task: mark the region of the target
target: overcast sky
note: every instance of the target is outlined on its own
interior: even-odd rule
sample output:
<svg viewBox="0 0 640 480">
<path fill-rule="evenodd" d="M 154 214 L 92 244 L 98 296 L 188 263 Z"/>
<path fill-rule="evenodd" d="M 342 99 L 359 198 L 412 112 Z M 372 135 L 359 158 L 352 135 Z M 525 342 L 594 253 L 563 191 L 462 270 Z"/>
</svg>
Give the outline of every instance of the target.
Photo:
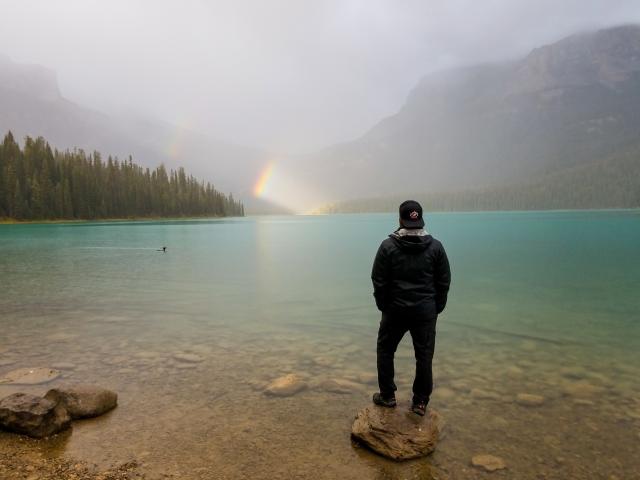
<svg viewBox="0 0 640 480">
<path fill-rule="evenodd" d="M 305 151 L 358 136 L 381 118 L 396 111 L 421 75 L 450 66 L 509 58 L 526 53 L 530 49 L 577 31 L 623 23 L 640 22 L 639 0 L 386 0 L 239 0 L 217 1 L 176 0 L 172 1 L 98 0 L 0 0 L 0 52 L 19 62 L 37 63 L 56 70 L 63 95 L 78 103 L 112 113 L 131 111 L 193 128 L 222 139 L 282 152 Z"/>
</svg>

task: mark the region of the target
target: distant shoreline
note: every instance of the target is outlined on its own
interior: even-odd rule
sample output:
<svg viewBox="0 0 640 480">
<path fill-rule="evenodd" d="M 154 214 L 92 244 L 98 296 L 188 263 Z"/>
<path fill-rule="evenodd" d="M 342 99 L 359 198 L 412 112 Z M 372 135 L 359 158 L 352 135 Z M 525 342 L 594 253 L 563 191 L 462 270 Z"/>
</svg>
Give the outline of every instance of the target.
<svg viewBox="0 0 640 480">
<path fill-rule="evenodd" d="M 99 223 L 141 221 L 160 221 L 158 220 L 175 221 L 204 220 L 209 219 L 238 218 L 242 218 L 244 217 L 232 216 L 212 216 L 208 215 L 206 216 L 174 217 L 139 217 L 117 218 L 91 219 L 65 219 L 43 220 L 24 220 L 8 219 L 4 218 L 0 219 L 0 225 L 18 225 L 41 224 L 54 224 Z"/>
<path fill-rule="evenodd" d="M 596 208 L 552 209 L 520 209 L 482 210 L 478 209 L 474 210 L 445 210 L 439 209 L 429 210 L 425 209 L 425 215 L 440 214 L 455 214 L 510 213 L 561 213 L 584 212 L 617 212 L 640 213 L 640 207 L 621 207 L 617 208 Z M 342 215 L 377 214 L 397 214 L 397 211 L 386 211 L 372 210 L 370 211 L 337 211 L 328 213 L 324 212 L 318 213 L 312 213 L 308 215 L 315 216 Z"/>
<path fill-rule="evenodd" d="M 0 226 L 5 225 L 32 225 L 41 224 L 45 225 L 66 224 L 115 223 L 121 222 L 168 221 L 188 221 L 214 219 L 237 218 L 274 216 L 270 214 L 263 215 L 259 214 L 253 215 L 249 214 L 244 216 L 201 216 L 179 217 L 140 217 L 118 218 L 92 219 L 66 219 L 44 220 L 20 220 L 0 218 Z M 599 209 L 595 208 L 575 209 L 543 209 L 537 210 L 533 209 L 521 210 L 434 210 L 427 212 L 428 215 L 453 214 L 519 213 L 542 213 L 613 212 L 640 213 L 640 207 L 634 208 L 605 208 Z M 344 215 L 383 215 L 394 214 L 397 212 L 387 211 L 373 211 L 351 212 L 346 212 L 287 214 L 276 214 L 275 216 L 321 216 Z"/>
</svg>

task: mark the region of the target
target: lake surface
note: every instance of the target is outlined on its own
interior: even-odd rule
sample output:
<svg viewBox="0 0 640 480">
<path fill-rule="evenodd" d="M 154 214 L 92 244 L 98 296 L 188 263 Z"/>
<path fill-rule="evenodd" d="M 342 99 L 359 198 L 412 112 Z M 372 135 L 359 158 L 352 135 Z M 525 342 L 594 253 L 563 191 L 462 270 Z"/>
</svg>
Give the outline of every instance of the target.
<svg viewBox="0 0 640 480">
<path fill-rule="evenodd" d="M 490 476 L 523 479 L 640 479 L 640 214 L 634 211 L 598 212 L 459 213 L 427 215 L 427 227 L 446 247 L 454 275 L 448 308 L 439 318 L 434 369 L 436 389 L 431 404 L 446 418 L 446 434 L 433 457 L 400 464 L 382 459 L 351 443 L 349 433 L 354 414 L 369 402 L 375 386 L 375 342 L 379 317 L 371 296 L 370 269 L 378 244 L 394 229 L 396 215 L 357 215 L 274 217 L 193 221 L 23 225 L 0 225 L 0 375 L 16 368 L 63 364 L 64 377 L 49 384 L 19 389 L 39 393 L 66 381 L 98 383 L 119 392 L 119 408 L 99 419 L 75 423 L 72 431 L 51 440 L 33 442 L 33 450 L 105 464 L 138 458 L 151 475 L 190 479 L 226 478 L 403 479 L 480 479 L 488 476 L 470 465 L 471 456 L 484 452 L 502 457 L 509 469 Z M 289 372 L 301 375 L 313 387 L 286 399 L 264 396 L 263 384 Z M 412 347 L 408 335 L 398 350 L 396 363 L 399 400 L 408 402 L 413 374 Z M 317 387 L 325 379 L 349 380 L 351 392 L 337 395 Z M 525 407 L 514 401 L 518 393 L 542 394 L 546 401 L 539 407 Z M 0 432 L 0 448 L 7 448 L 16 437 Z M 203 361 L 187 364 L 175 355 L 195 354 Z M 0 385 L 0 397 L 19 388 Z"/>
</svg>

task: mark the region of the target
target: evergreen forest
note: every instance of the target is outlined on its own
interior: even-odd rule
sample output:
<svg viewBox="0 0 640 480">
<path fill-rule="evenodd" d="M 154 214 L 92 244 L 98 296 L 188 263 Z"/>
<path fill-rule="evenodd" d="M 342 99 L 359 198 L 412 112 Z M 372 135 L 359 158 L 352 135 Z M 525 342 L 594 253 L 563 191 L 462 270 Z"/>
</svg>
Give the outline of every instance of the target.
<svg viewBox="0 0 640 480">
<path fill-rule="evenodd" d="M 167 171 L 163 164 L 154 169 L 145 168 L 133 162 L 131 157 L 124 161 L 109 157 L 105 162 L 99 152 L 88 154 L 82 150 L 64 151 L 53 150 L 43 137 L 34 138 L 26 137 L 22 149 L 13 136 L 9 131 L 0 145 L 0 219 L 31 220 L 86 219 L 218 216 L 244 216 L 244 206 L 230 195 L 226 195 L 218 191 L 211 185 L 186 174 L 183 168 Z"/>
</svg>

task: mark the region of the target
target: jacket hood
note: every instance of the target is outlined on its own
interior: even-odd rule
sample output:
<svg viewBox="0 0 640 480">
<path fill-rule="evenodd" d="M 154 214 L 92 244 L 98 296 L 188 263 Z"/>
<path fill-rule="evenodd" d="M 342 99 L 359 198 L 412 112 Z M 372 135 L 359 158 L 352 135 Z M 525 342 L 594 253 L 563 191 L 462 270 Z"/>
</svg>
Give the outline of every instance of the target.
<svg viewBox="0 0 640 480">
<path fill-rule="evenodd" d="M 403 235 L 396 231 L 388 236 L 404 251 L 414 253 L 422 252 L 431 244 L 433 237 L 425 232 L 425 235 Z"/>
</svg>

